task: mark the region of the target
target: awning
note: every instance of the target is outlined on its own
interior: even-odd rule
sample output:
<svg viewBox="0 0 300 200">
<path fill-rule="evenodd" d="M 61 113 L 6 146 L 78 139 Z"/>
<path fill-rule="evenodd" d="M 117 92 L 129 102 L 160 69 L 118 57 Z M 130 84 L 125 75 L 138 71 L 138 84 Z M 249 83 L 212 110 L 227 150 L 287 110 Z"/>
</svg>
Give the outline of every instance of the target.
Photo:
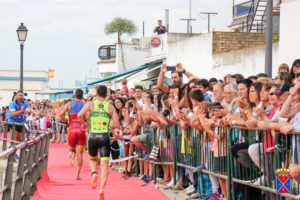
<svg viewBox="0 0 300 200">
<path fill-rule="evenodd" d="M 46 91 L 41 91 L 34 93 L 37 95 L 46 95 L 57 94 L 72 93 L 73 93 L 73 90 L 44 90 Z"/>
<path fill-rule="evenodd" d="M 140 71 L 154 65 L 158 65 L 162 64 L 163 60 L 164 59 L 159 59 L 161 60 L 158 60 L 148 63 L 145 64 L 128 70 L 123 72 L 102 78 L 92 82 L 86 83 L 75 88 L 83 88 L 95 85 L 96 84 L 104 82 L 121 77 L 127 75 L 132 74 L 136 72 Z"/>
</svg>

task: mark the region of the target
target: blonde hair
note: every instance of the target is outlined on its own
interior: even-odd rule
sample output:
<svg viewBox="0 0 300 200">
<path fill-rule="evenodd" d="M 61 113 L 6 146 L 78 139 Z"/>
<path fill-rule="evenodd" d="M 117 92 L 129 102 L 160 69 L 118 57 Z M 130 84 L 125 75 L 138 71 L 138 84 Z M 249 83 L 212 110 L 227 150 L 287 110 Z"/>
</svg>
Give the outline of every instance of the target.
<svg viewBox="0 0 300 200">
<path fill-rule="evenodd" d="M 225 84 L 221 83 L 218 83 L 216 84 L 212 87 L 219 86 L 217 87 L 221 88 L 222 91 L 224 91 Z"/>
<path fill-rule="evenodd" d="M 272 85 L 273 84 L 273 80 L 269 78 L 265 77 L 262 77 L 258 78 L 256 82 L 259 82 L 263 84 L 264 86 L 265 84 Z"/>
<path fill-rule="evenodd" d="M 124 77 L 121 81 L 122 84 L 126 85 L 127 83 L 127 79 L 125 78 Z"/>
</svg>

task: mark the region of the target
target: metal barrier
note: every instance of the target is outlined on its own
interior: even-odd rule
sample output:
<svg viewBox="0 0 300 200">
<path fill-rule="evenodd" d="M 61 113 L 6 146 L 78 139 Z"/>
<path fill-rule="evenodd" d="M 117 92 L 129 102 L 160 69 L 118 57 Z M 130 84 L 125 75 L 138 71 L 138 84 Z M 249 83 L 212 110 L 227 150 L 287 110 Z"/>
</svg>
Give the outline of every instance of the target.
<svg viewBox="0 0 300 200">
<path fill-rule="evenodd" d="M 47 168 L 48 159 L 49 141 L 49 132 L 43 131 L 26 130 L 24 124 L 12 123 L 3 123 L 4 127 L 3 150 L 0 154 L 0 161 L 7 159 L 7 162 L 5 174 L 4 185 L 0 190 L 0 194 L 3 200 L 7 200 L 11 199 L 18 200 L 29 200 L 31 195 L 36 191 L 36 185 L 38 181 L 42 176 L 42 174 Z M 22 140 L 19 142 L 14 141 L 16 126 L 22 126 Z M 9 125 L 11 128 L 11 139 L 8 139 L 8 129 Z M 19 150 L 19 156 L 18 163 L 16 163 L 16 155 Z M 14 168 L 17 167 L 17 171 L 18 172 L 14 173 Z M 35 134 L 35 137 L 29 137 L 33 134 Z M 6 145 L 10 145 L 8 149 Z"/>
<path fill-rule="evenodd" d="M 288 168 L 291 161 L 291 154 L 293 158 L 293 163 L 298 163 L 297 142 L 299 136 L 290 134 L 288 135 L 278 134 L 273 138 L 270 130 L 252 129 L 248 129 L 244 127 L 222 127 L 214 128 L 214 132 L 219 135 L 219 140 L 215 141 L 211 141 L 208 134 L 202 131 L 199 133 L 193 129 L 181 130 L 180 126 L 176 125 L 172 125 L 163 130 L 158 131 L 153 128 L 147 132 L 148 136 L 148 142 L 147 146 L 150 154 L 154 144 L 160 145 L 160 156 L 158 160 L 154 161 L 150 161 L 154 166 L 154 183 L 156 179 L 155 165 L 164 164 L 174 165 L 174 183 L 175 185 L 178 168 L 182 167 L 189 170 L 194 170 L 197 166 L 202 165 L 206 168 L 196 171 L 201 178 L 203 173 L 213 175 L 219 178 L 226 179 L 228 183 L 228 199 L 238 199 L 238 195 L 242 192 L 244 196 L 247 195 L 247 191 L 251 191 L 251 200 L 257 192 L 260 196 L 262 191 L 272 199 L 283 199 L 283 197 L 288 197 L 294 199 L 300 199 L 296 194 L 300 194 L 300 188 L 298 183 L 293 182 L 292 190 L 290 194 L 277 194 L 275 187 L 276 169 L 284 167 Z"/>
</svg>

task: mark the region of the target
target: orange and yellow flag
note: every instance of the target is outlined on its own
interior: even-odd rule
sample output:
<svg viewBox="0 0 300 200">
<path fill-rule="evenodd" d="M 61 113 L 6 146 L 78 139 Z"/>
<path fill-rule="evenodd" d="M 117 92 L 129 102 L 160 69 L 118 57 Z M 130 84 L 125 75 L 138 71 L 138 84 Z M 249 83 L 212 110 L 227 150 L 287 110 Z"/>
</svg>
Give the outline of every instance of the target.
<svg viewBox="0 0 300 200">
<path fill-rule="evenodd" d="M 53 69 L 49 69 L 49 73 L 48 78 L 53 78 L 55 74 L 55 70 Z"/>
</svg>

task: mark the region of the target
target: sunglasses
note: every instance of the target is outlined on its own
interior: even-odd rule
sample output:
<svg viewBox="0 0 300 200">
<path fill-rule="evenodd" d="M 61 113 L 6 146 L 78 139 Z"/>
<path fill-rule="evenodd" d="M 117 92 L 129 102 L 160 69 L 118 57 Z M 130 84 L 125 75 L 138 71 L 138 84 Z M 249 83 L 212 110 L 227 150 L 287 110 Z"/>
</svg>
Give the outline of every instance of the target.
<svg viewBox="0 0 300 200">
<path fill-rule="evenodd" d="M 143 98 L 150 98 L 150 96 L 143 96 Z"/>
</svg>

